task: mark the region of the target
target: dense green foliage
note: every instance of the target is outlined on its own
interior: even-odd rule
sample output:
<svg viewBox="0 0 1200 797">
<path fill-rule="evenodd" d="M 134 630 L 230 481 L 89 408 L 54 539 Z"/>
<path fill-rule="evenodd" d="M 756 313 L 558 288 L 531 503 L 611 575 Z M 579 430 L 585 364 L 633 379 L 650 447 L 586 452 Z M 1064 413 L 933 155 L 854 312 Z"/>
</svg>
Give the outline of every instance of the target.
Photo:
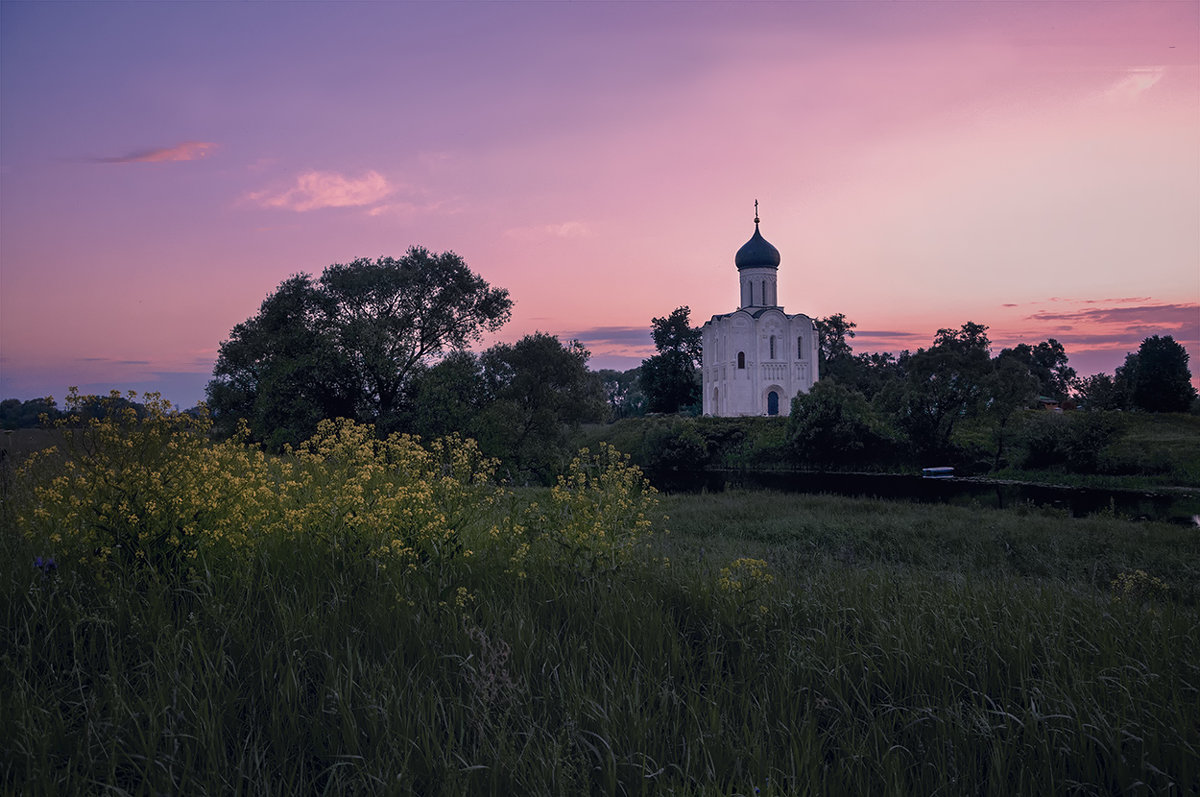
<svg viewBox="0 0 1200 797">
<path fill-rule="evenodd" d="M 1073 412 L 1062 415 L 1028 410 L 1016 418 L 1014 451 L 1009 465 L 995 473 L 1002 477 L 1058 483 L 1079 483 L 1097 486 L 1177 486 L 1200 487 L 1200 416 L 1194 415 L 1115 412 Z M 964 445 L 969 446 L 968 437 L 964 434 Z"/>
<path fill-rule="evenodd" d="M 486 451 L 509 462 L 516 470 L 535 474 L 545 479 L 560 471 L 571 455 L 566 430 L 586 421 L 596 421 L 603 417 L 605 410 L 598 377 L 585 368 L 589 353 L 576 340 L 564 345 L 554 336 L 538 333 L 523 338 L 514 344 L 497 344 L 480 357 L 484 381 L 484 404 L 475 424 Z"/>
<path fill-rule="evenodd" d="M 675 413 L 698 414 L 701 397 L 701 330 L 690 325 L 689 308 L 683 305 L 666 317 L 652 319 L 652 336 L 658 353 L 643 361 L 639 370 L 639 385 L 646 398 L 648 411 L 659 413 Z"/>
<path fill-rule="evenodd" d="M 608 407 L 608 420 L 618 420 L 624 418 L 644 416 L 648 410 L 646 397 L 641 388 L 640 375 L 640 367 L 621 371 L 610 369 L 601 369 L 595 372 L 600 379 Z"/>
<path fill-rule="evenodd" d="M 1156 336 L 1144 339 L 1137 352 L 1128 355 L 1123 366 L 1116 370 L 1117 394 L 1127 398 L 1130 406 L 1150 412 L 1186 412 L 1198 396 L 1191 382 L 1191 375 L 1188 365 L 1189 356 L 1185 348 L 1170 336 Z"/>
<path fill-rule="evenodd" d="M 850 343 L 856 325 L 840 313 L 816 321 L 820 337 L 821 376 L 858 391 L 910 438 L 911 444 L 930 454 L 944 453 L 959 419 L 985 413 L 1000 419 L 1000 433 L 1004 432 L 1006 414 L 1023 406 L 1033 406 L 1036 400 L 1092 410 L 1136 410 L 1150 412 L 1187 412 L 1195 406 L 1196 392 L 1192 385 L 1186 350 L 1169 336 L 1146 338 L 1113 377 L 1104 373 L 1080 378 L 1069 365 L 1064 346 L 1052 338 L 1034 345 L 1019 344 L 991 358 L 986 326 L 968 322 L 959 329 L 940 329 L 931 347 L 898 354 L 852 354 Z"/>
<path fill-rule="evenodd" d="M 610 424 L 583 426 L 572 438 L 577 447 L 593 447 L 603 442 L 629 453 L 635 463 L 646 470 L 698 471 L 707 468 L 777 468 L 790 466 L 785 420 L 778 418 L 651 417 L 623 419 Z"/>
<path fill-rule="evenodd" d="M 403 425 L 405 429 L 428 439 L 455 433 L 477 439 L 483 452 L 502 461 L 503 470 L 514 478 L 548 482 L 569 461 L 574 451 L 569 445 L 567 433 L 581 423 L 598 421 L 607 415 L 600 377 L 586 368 L 589 353 L 576 340 L 565 344 L 547 333 L 533 333 L 512 344 L 499 343 L 479 355 L 466 351 L 455 351 L 431 367 L 419 369 L 411 381 L 409 416 Z"/>
<path fill-rule="evenodd" d="M 607 442 L 629 453 L 638 465 L 651 471 L 719 469 L 779 470 L 784 469 L 914 473 L 930 463 L 902 441 L 869 405 L 845 397 L 843 387 L 821 382 L 801 404 L 817 408 L 799 413 L 795 420 L 778 418 L 632 418 L 605 425 L 583 426 L 572 438 L 577 447 Z M 1200 415 L 1115 412 L 1055 412 L 1021 409 L 1012 414 L 1002 431 L 995 417 L 987 414 L 958 425 L 951 454 L 937 463 L 957 466 L 960 473 L 1036 482 L 1114 487 L 1200 487 Z M 821 425 L 804 432 L 810 412 L 829 413 Z M 824 436 L 820 444 L 800 445 L 808 433 Z M 998 463 L 995 456 L 1001 444 L 1005 455 Z"/>
<path fill-rule="evenodd" d="M 56 404 L 52 399 L 43 397 L 24 401 L 13 398 L 5 399 L 0 402 L 0 429 L 10 429 L 8 430 L 35 428 L 43 424 L 43 419 L 51 422 L 59 417 L 59 410 Z"/>
<path fill-rule="evenodd" d="M 795 396 L 787 422 L 789 443 L 793 461 L 816 467 L 836 467 L 868 462 L 884 465 L 895 460 L 895 438 L 862 394 L 830 380 L 817 381 L 809 393 Z"/>
<path fill-rule="evenodd" d="M 1104 517 L 1073 520 L 1055 512 L 991 511 L 759 493 L 668 497 L 670 534 L 650 534 L 655 495 L 611 449 L 580 457 L 552 489 L 502 490 L 487 481 L 488 464 L 461 441 L 425 449 L 400 436 L 380 441 L 357 424 L 334 425 L 293 455 L 263 459 L 241 443 L 203 443 L 188 422 L 152 403 L 141 419 L 120 412 L 79 429 L 79 447 L 38 459 L 22 480 L 5 482 L 0 546 L 0 791 L 35 795 L 117 790 L 128 793 L 697 794 L 1126 793 L 1190 793 L 1200 789 L 1200 727 L 1195 710 L 1200 667 L 1200 538 L 1192 530 Z M 93 541 L 123 526 L 123 539 L 145 544 L 144 528 L 185 528 L 195 506 L 206 511 L 185 557 L 106 556 L 52 536 Z M 152 523 L 119 514 L 100 521 L 79 470 L 108 475 L 107 486 L 167 501 Z M 236 486 L 207 486 L 187 474 L 220 455 Z M 193 497 L 208 489 L 226 491 L 218 506 Z M 402 542 L 394 554 L 378 549 L 377 539 Z"/>
<path fill-rule="evenodd" d="M 819 318 L 814 320 L 818 335 L 818 362 L 820 374 L 844 379 L 843 367 L 854 363 L 850 341 L 856 336 L 855 329 L 858 324 L 846 318 L 844 314 L 838 313 L 824 318 Z"/>
<path fill-rule="evenodd" d="M 317 280 L 304 273 L 287 279 L 265 300 L 255 316 L 235 326 L 221 347 L 207 393 L 214 416 L 231 432 L 239 419 L 245 419 L 254 438 L 274 444 L 296 443 L 312 434 L 320 420 L 342 417 L 372 423 L 386 431 L 399 430 L 399 413 L 411 371 L 446 350 L 465 347 L 486 331 L 496 331 L 510 316 L 512 303 L 506 290 L 491 287 L 452 252 L 436 254 L 415 246 L 401 258 L 358 259 L 350 263 L 330 265 Z"/>
<path fill-rule="evenodd" d="M 848 340 L 853 337 L 855 324 L 840 314 L 816 321 L 821 335 L 822 382 L 832 381 L 846 389 L 825 394 L 815 404 L 801 395 L 793 408 L 808 416 L 820 405 L 819 419 L 843 424 L 833 437 L 850 448 L 843 451 L 806 451 L 811 464 L 833 464 L 881 467 L 887 459 L 871 459 L 861 452 L 879 452 L 881 440 L 894 440 L 921 460 L 944 460 L 955 455 L 955 432 L 960 423 L 985 416 L 995 427 L 993 459 L 999 464 L 1007 441 L 1008 425 L 1014 412 L 1035 402 L 1041 385 L 1039 373 L 1051 381 L 1066 378 L 1065 357 L 1057 341 L 1005 350 L 992 359 L 986 326 L 968 322 L 958 329 L 939 329 L 930 347 L 899 354 L 852 354 Z M 803 429 L 793 428 L 793 437 L 799 435 L 796 451 L 806 444 L 824 444 Z M 804 420 L 805 428 L 813 428 L 816 420 Z"/>
<path fill-rule="evenodd" d="M 1071 394 L 1076 378 L 1076 371 L 1068 365 L 1068 357 L 1061 343 L 1052 338 L 1032 346 L 1022 343 L 1010 349 L 1003 349 L 998 357 L 999 360 L 1008 360 L 1025 367 L 1038 383 L 1038 395 L 1060 402 L 1066 401 Z"/>
</svg>

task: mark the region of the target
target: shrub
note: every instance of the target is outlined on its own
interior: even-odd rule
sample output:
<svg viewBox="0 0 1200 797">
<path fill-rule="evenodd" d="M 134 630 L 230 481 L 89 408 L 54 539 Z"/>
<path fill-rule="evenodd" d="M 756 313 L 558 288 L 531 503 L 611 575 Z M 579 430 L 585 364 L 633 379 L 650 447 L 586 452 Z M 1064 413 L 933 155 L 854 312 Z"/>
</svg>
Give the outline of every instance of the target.
<svg viewBox="0 0 1200 797">
<path fill-rule="evenodd" d="M 688 419 L 655 424 L 647 432 L 643 442 L 643 460 L 648 470 L 695 471 L 704 469 L 709 461 L 709 447 L 704 435 L 698 430 L 695 421 Z"/>
<path fill-rule="evenodd" d="M 384 565 L 395 563 L 412 568 L 420 562 L 441 564 L 459 555 L 471 555 L 462 538 L 462 531 L 480 518 L 484 507 L 492 500 L 494 489 L 489 484 L 497 462 L 482 455 L 474 441 L 453 436 L 438 440 L 427 450 L 416 437 L 397 433 L 380 440 L 373 427 L 345 419 L 320 421 L 316 434 L 293 451 L 286 449 L 295 461 L 285 464 L 288 478 L 281 486 L 281 504 L 288 534 L 314 536 L 353 556 L 370 556 Z"/>
<path fill-rule="evenodd" d="M 657 507 L 657 492 L 628 457 L 602 442 L 596 453 L 583 448 L 549 491 L 545 506 L 534 501 L 506 519 L 503 525 L 492 530 L 495 537 L 507 537 L 514 548 L 512 559 L 519 571 L 532 557 L 583 574 L 611 571 L 626 562 L 651 533 L 651 515 Z"/>
<path fill-rule="evenodd" d="M 269 467 L 262 453 L 235 440 L 213 445 L 207 440 L 208 416 L 176 412 L 157 394 L 146 394 L 141 414 L 115 391 L 107 397 L 82 396 L 73 390 L 67 398 L 65 415 L 56 421 L 63 443 L 31 456 L 18 473 L 32 484 L 32 497 L 17 518 L 27 535 L 66 557 L 92 566 L 115 562 L 174 569 L 192 560 L 203 550 L 245 546 L 249 533 L 263 526 L 270 515 Z"/>
<path fill-rule="evenodd" d="M 1119 425 L 1110 413 L 1096 412 L 1064 414 L 1040 412 L 1028 417 L 1019 437 L 1019 445 L 1023 450 L 1022 467 L 1040 469 L 1063 467 L 1079 473 L 1094 473 L 1099 471 L 1106 460 L 1105 450 L 1115 439 Z"/>
<path fill-rule="evenodd" d="M 1160 578 L 1149 575 L 1146 571 L 1140 569 L 1130 572 L 1122 572 L 1111 582 L 1111 586 L 1117 599 L 1135 602 L 1142 602 L 1162 600 L 1168 596 L 1168 587 Z"/>
<path fill-rule="evenodd" d="M 63 447 L 48 449 L 30 458 L 19 474 L 33 485 L 16 520 L 27 535 L 51 553 L 86 565 L 147 566 L 164 573 L 175 573 L 202 554 L 225 555 L 250 550 L 271 540 L 294 546 L 317 544 L 323 550 L 409 567 L 471 554 L 462 542 L 462 531 L 481 521 L 495 493 L 490 481 L 496 462 L 482 456 L 474 442 L 456 437 L 441 439 L 424 449 L 416 438 L 401 435 L 378 439 L 373 428 L 347 420 L 321 421 L 314 437 L 279 457 L 267 457 L 259 447 L 247 444 L 245 429 L 227 441 L 209 442 L 207 414 L 177 413 L 158 394 L 146 394 L 143 412 L 137 412 L 117 393 L 99 400 L 71 392 L 66 416 L 58 421 Z M 85 418 L 74 410 L 84 405 L 101 409 Z"/>
<path fill-rule="evenodd" d="M 808 394 L 801 393 L 794 397 L 788 423 L 788 439 L 793 457 L 800 463 L 821 466 L 877 465 L 890 459 L 891 440 L 882 422 L 862 394 L 831 381 L 818 381 Z"/>
</svg>

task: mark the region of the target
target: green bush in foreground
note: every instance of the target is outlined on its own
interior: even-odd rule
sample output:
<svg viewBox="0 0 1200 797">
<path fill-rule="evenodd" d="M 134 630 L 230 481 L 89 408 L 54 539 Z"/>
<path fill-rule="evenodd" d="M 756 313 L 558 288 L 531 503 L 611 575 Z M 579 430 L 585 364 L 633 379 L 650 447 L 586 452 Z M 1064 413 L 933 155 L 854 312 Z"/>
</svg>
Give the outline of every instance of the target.
<svg viewBox="0 0 1200 797">
<path fill-rule="evenodd" d="M 304 534 L 236 526 L 236 502 L 221 516 L 255 543 L 231 548 L 197 543 L 195 556 L 98 559 L 48 547 L 46 518 L 25 526 L 31 502 L 54 518 L 67 511 L 33 490 L 6 497 L 0 566 L 0 793 L 81 793 L 684 794 L 1194 793 L 1200 789 L 1200 649 L 1195 540 L 1161 525 L 823 498 L 741 493 L 667 499 L 676 532 L 648 536 L 653 494 L 615 451 L 580 458 L 554 490 L 505 491 L 458 475 L 446 451 L 421 447 L 433 465 L 420 480 L 454 479 L 457 489 L 479 489 L 456 510 L 434 489 L 420 499 L 446 519 L 434 549 L 416 548 L 397 568 L 374 553 L 386 527 L 362 516 L 415 475 L 372 469 L 390 446 L 343 426 L 306 450 L 267 465 L 290 464 L 321 500 L 289 504 Z M 140 465 L 125 470 L 127 488 L 148 479 Z M 1087 559 L 1087 544 L 1103 559 L 1099 574 Z M 71 533 L 90 533 L 81 510 Z"/>
</svg>

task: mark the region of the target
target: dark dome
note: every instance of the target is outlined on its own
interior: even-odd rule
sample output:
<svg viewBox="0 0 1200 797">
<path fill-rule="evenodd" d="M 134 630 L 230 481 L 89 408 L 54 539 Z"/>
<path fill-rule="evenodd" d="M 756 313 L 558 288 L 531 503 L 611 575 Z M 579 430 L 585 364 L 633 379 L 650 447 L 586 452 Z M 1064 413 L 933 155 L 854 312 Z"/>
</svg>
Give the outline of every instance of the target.
<svg viewBox="0 0 1200 797">
<path fill-rule="evenodd" d="M 738 270 L 750 268 L 778 268 L 781 260 L 779 251 L 761 236 L 756 219 L 755 232 L 751 239 L 738 250 L 735 256 L 735 264 Z"/>
</svg>

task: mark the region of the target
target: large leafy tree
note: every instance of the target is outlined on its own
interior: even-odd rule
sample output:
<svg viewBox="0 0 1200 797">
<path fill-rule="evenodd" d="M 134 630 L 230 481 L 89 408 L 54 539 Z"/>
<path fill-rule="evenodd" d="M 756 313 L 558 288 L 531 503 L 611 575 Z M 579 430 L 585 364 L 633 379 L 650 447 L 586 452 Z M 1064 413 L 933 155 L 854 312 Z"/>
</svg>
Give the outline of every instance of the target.
<svg viewBox="0 0 1200 797">
<path fill-rule="evenodd" d="M 263 302 L 257 315 L 234 327 L 229 339 L 222 343 L 207 394 L 217 419 L 246 418 L 255 436 L 276 443 L 293 441 L 309 435 L 321 418 L 344 416 L 375 423 L 385 430 L 397 426 L 399 405 L 407 380 L 419 365 L 450 349 L 461 348 L 479 339 L 483 332 L 498 329 L 510 316 L 512 303 L 506 290 L 492 287 L 452 252 L 436 254 L 415 246 L 401 258 L 361 259 L 328 267 L 318 280 L 304 273 L 290 278 Z"/>
<path fill-rule="evenodd" d="M 595 372 L 600 379 L 609 408 L 609 419 L 613 420 L 644 415 L 646 411 L 646 399 L 640 388 L 640 367 L 623 371 L 609 369 L 601 369 Z"/>
<path fill-rule="evenodd" d="M 1076 378 L 1072 385 L 1073 393 L 1082 409 L 1093 411 L 1115 410 L 1124 409 L 1128 402 L 1124 390 L 1117 383 L 1113 376 L 1105 373 L 1098 373 L 1087 377 Z"/>
<path fill-rule="evenodd" d="M 1117 369 L 1116 380 L 1119 387 L 1125 389 L 1132 407 L 1150 412 L 1186 412 L 1198 394 L 1191 382 L 1191 374 L 1188 366 L 1189 356 L 1185 348 L 1170 336 L 1156 336 L 1143 339 L 1137 353 L 1128 354 L 1124 365 Z"/>
<path fill-rule="evenodd" d="M 319 303 L 319 294 L 311 276 L 302 274 L 288 278 L 262 304 L 258 314 L 234 327 L 228 340 L 222 343 L 214 369 L 214 378 L 207 386 L 208 402 L 218 428 L 230 433 L 239 418 L 246 420 L 256 439 L 265 440 L 274 447 L 310 437 L 322 417 L 357 417 L 355 392 L 350 367 L 332 344 L 332 333 Z"/>
<path fill-rule="evenodd" d="M 473 438 L 479 437 L 478 420 L 486 399 L 484 379 L 480 357 L 471 351 L 459 350 L 448 354 L 431 367 L 422 367 L 412 376 L 408 390 L 410 429 L 421 437 L 434 438 L 456 433 Z"/>
<path fill-rule="evenodd" d="M 998 468 L 1002 466 L 1006 453 L 1006 447 L 1011 441 L 1012 422 L 1022 408 L 1028 406 L 1036 397 L 1040 388 L 1044 386 L 1032 370 L 1017 358 L 998 356 L 992 363 L 992 371 L 984 380 L 985 399 L 983 412 L 991 421 L 992 435 L 996 446 L 992 466 Z"/>
<path fill-rule="evenodd" d="M 478 420 L 480 441 L 487 453 L 501 457 L 518 470 L 544 477 L 554 470 L 568 454 L 567 430 L 587 421 L 599 421 L 604 417 L 606 405 L 600 378 L 585 367 L 590 354 L 577 340 L 564 344 L 555 336 L 539 332 L 524 337 L 514 344 L 500 343 L 480 355 L 484 395 L 481 415 Z"/>
<path fill-rule="evenodd" d="M 833 375 L 831 369 L 852 362 L 853 356 L 849 340 L 855 337 L 856 323 L 848 320 L 844 314 L 839 313 L 823 318 L 813 320 L 818 334 L 819 352 L 818 368 L 821 376 Z"/>
<path fill-rule="evenodd" d="M 701 398 L 700 369 L 702 353 L 702 330 L 690 325 L 690 308 L 682 305 L 666 317 L 652 319 L 652 336 L 658 353 L 642 362 L 638 379 L 649 411 L 673 413 L 690 408 L 698 404 Z"/>
<path fill-rule="evenodd" d="M 1055 339 L 1051 338 L 1032 346 L 1022 343 L 1010 349 L 1003 349 L 996 360 L 1011 359 L 1023 365 L 1039 381 L 1038 389 L 1041 395 L 1060 401 L 1067 399 L 1076 378 L 1076 371 L 1068 365 L 1068 357 L 1062 344 Z"/>
<path fill-rule="evenodd" d="M 918 450 L 929 456 L 948 452 L 953 431 L 960 420 L 979 411 L 989 397 L 988 382 L 992 370 L 986 326 L 967 321 L 960 329 L 939 329 L 931 348 L 919 350 L 904 362 L 905 380 L 898 398 L 898 423 L 908 434 Z"/>
</svg>

